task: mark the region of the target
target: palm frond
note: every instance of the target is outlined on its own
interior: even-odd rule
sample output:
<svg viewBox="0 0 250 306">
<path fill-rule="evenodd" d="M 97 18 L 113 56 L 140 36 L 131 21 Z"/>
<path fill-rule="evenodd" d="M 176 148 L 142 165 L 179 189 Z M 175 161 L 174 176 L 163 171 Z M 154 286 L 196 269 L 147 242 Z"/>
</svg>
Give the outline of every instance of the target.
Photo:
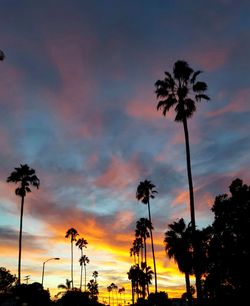
<svg viewBox="0 0 250 306">
<path fill-rule="evenodd" d="M 202 71 L 198 70 L 199 71 L 195 71 L 193 74 L 191 80 L 190 78 L 190 83 L 193 84 L 196 82 L 196 79 L 198 75 L 202 73 Z"/>
<path fill-rule="evenodd" d="M 193 73 L 193 69 L 189 66 L 187 62 L 182 60 L 178 60 L 174 65 L 173 72 L 174 78 L 181 81 L 182 82 L 187 83 L 190 78 L 191 74 Z"/>
<path fill-rule="evenodd" d="M 197 102 L 201 102 L 202 99 L 207 100 L 207 101 L 210 100 L 210 97 L 204 94 L 197 94 L 199 95 L 195 95 L 195 98 Z"/>
<path fill-rule="evenodd" d="M 201 82 L 199 81 L 195 83 L 194 83 L 193 87 L 193 91 L 199 93 L 203 92 L 207 90 L 207 84 L 205 82 Z"/>
</svg>

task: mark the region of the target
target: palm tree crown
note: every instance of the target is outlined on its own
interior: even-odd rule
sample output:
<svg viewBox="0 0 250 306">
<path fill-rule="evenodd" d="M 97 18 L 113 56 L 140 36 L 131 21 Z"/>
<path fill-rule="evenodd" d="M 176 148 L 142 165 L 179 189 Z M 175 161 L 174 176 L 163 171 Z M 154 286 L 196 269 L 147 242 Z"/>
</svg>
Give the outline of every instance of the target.
<svg viewBox="0 0 250 306">
<path fill-rule="evenodd" d="M 205 93 L 207 89 L 207 84 L 204 82 L 196 81 L 197 77 L 202 71 L 195 71 L 189 66 L 187 62 L 179 60 L 174 65 L 173 72 L 173 76 L 170 72 L 165 72 L 165 77 L 163 80 L 159 80 L 155 83 L 156 89 L 157 98 L 161 99 L 158 103 L 157 110 L 161 109 L 164 116 L 166 116 L 166 113 L 173 107 L 176 113 L 175 121 L 183 121 L 183 118 L 190 118 L 196 110 L 195 102 L 199 102 L 203 100 L 208 100 L 210 99 Z M 189 96 L 193 94 L 193 98 Z"/>
<path fill-rule="evenodd" d="M 87 248 L 87 244 L 88 244 L 87 240 L 83 238 L 79 238 L 76 243 L 76 247 L 77 245 L 82 252 L 83 247 L 84 248 Z"/>
<path fill-rule="evenodd" d="M 31 192 L 30 185 L 34 186 L 38 189 L 40 185 L 40 181 L 36 175 L 35 174 L 35 170 L 31 168 L 26 164 L 22 165 L 21 163 L 19 167 L 15 168 L 15 172 L 14 170 L 7 179 L 7 182 L 11 182 L 16 183 L 14 184 L 20 183 L 19 187 L 17 187 L 15 191 L 16 195 L 20 196 L 21 197 L 25 197 L 27 193 Z"/>
<path fill-rule="evenodd" d="M 69 238 L 70 236 L 71 242 L 76 241 L 76 237 L 79 235 L 76 229 L 72 228 L 70 228 L 66 233 L 65 238 Z"/>
<path fill-rule="evenodd" d="M 158 192 L 155 189 L 154 191 L 155 185 L 150 182 L 151 181 L 145 180 L 144 182 L 140 182 L 140 183 L 137 188 L 136 196 L 137 200 L 142 202 L 144 204 L 148 204 L 149 200 L 154 198 L 155 197 L 154 194 Z"/>
<path fill-rule="evenodd" d="M 87 263 L 89 263 L 89 258 L 85 255 L 81 256 L 81 258 L 79 259 L 80 265 L 82 265 L 86 266 Z"/>
</svg>

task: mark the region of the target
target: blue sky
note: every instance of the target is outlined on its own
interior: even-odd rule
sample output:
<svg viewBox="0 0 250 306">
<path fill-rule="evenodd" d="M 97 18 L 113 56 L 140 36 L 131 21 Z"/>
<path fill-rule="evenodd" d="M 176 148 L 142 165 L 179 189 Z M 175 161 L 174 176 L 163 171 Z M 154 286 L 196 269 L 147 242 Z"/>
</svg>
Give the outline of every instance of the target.
<svg viewBox="0 0 250 306">
<path fill-rule="evenodd" d="M 188 192 L 183 128 L 181 124 L 174 122 L 174 113 L 169 113 L 166 118 L 156 111 L 155 81 L 164 77 L 164 71 L 171 71 L 175 61 L 181 59 L 186 60 L 194 70 L 202 70 L 201 79 L 207 83 L 210 102 L 200 103 L 194 116 L 189 122 L 191 153 L 196 205 L 197 224 L 201 227 L 211 223 L 213 216 L 210 209 L 216 195 L 228 192 L 228 187 L 233 179 L 238 177 L 249 183 L 250 142 L 249 103 L 250 86 L 249 77 L 249 22 L 250 3 L 246 1 L 239 2 L 223 0 L 211 1 L 129 1 L 26 1 L 0 0 L 0 47 L 7 57 L 0 64 L 0 243 L 0 264 L 16 273 L 17 265 L 20 200 L 14 193 L 15 186 L 6 183 L 6 178 L 17 165 L 26 163 L 35 170 L 41 181 L 41 187 L 26 198 L 24 220 L 23 275 L 30 275 L 32 281 L 40 281 L 42 262 L 51 257 L 61 257 L 61 261 L 50 265 L 46 275 L 46 285 L 52 289 L 70 277 L 69 262 L 69 242 L 64 238 L 66 230 L 73 226 L 89 243 L 86 253 L 90 260 L 88 271 L 89 279 L 95 269 L 99 272 L 99 282 L 103 291 L 112 282 L 130 289 L 126 274 L 131 264 L 129 250 L 133 242 L 135 223 L 140 217 L 147 217 L 146 207 L 135 200 L 135 191 L 139 182 L 147 178 L 155 184 L 159 193 L 152 203 L 152 219 L 155 229 L 156 249 L 160 288 L 175 296 L 183 292 L 184 277 L 178 273 L 175 263 L 166 259 L 163 241 L 168 224 L 181 217 L 189 221 Z M 78 250 L 75 250 L 75 279 L 79 277 Z"/>
</svg>

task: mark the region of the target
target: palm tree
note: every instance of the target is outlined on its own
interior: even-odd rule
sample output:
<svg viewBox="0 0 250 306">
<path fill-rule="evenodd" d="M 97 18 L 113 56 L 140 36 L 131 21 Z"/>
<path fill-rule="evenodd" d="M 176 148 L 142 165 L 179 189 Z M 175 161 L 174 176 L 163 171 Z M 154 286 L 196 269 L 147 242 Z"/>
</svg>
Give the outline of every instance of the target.
<svg viewBox="0 0 250 306">
<path fill-rule="evenodd" d="M 139 274 L 140 268 L 138 264 L 131 266 L 129 272 L 127 272 L 128 276 L 128 278 L 131 282 L 132 301 L 133 306 L 134 305 L 135 299 L 135 292 L 137 293 L 137 297 L 138 299 L 139 287 L 139 281 L 138 283 L 139 278 Z"/>
<path fill-rule="evenodd" d="M 137 238 L 141 238 L 143 242 L 144 254 L 144 260 L 146 267 L 147 265 L 147 255 L 146 240 L 149 236 L 150 238 L 150 231 L 149 233 L 150 228 L 153 229 L 151 222 L 146 218 L 141 218 L 137 221 L 136 226 L 135 235 Z M 142 260 L 143 262 L 143 257 Z"/>
<path fill-rule="evenodd" d="M 4 52 L 0 49 L 0 61 L 3 61 L 5 57 L 5 56 Z"/>
<path fill-rule="evenodd" d="M 112 290 L 111 286 L 109 285 L 107 288 L 108 293 L 109 291 L 109 306 L 110 306 L 110 293 Z"/>
<path fill-rule="evenodd" d="M 88 244 L 87 240 L 83 238 L 79 238 L 76 243 L 76 247 L 77 245 L 81 251 L 81 258 L 83 255 L 83 248 L 87 248 L 87 244 Z M 79 265 L 81 266 L 80 282 L 80 292 L 82 288 L 82 275 L 83 265 Z"/>
<path fill-rule="evenodd" d="M 97 282 L 98 272 L 99 271 L 94 271 L 92 275 L 92 277 L 93 277 L 95 282 Z"/>
<path fill-rule="evenodd" d="M 155 186 L 154 184 L 147 180 L 143 181 L 145 182 L 140 182 L 140 183 L 137 188 L 136 195 L 137 200 L 148 206 L 149 221 L 151 225 L 152 223 L 151 219 L 150 204 L 150 199 L 152 199 L 156 196 L 154 196 L 157 192 L 158 191 L 154 190 Z M 151 243 L 153 259 L 154 268 L 155 284 L 155 292 L 157 292 L 157 280 L 156 265 L 155 258 L 154 247 L 153 238 L 152 227 L 149 228 L 150 231 Z"/>
<path fill-rule="evenodd" d="M 66 278 L 66 283 L 64 284 L 60 284 L 58 285 L 58 289 L 70 290 L 71 288 L 71 281 L 67 279 Z"/>
<path fill-rule="evenodd" d="M 162 110 L 163 115 L 166 116 L 166 113 L 173 107 L 176 113 L 175 121 L 183 123 L 184 133 L 185 137 L 186 153 L 187 170 L 189 189 L 191 223 L 193 236 L 195 236 L 196 223 L 195 222 L 195 216 L 194 197 L 191 166 L 190 150 L 189 141 L 189 135 L 187 121 L 193 115 L 196 110 L 196 102 L 200 102 L 203 100 L 211 100 L 205 93 L 207 89 L 207 85 L 205 82 L 197 81 L 197 77 L 202 71 L 195 71 L 189 66 L 187 62 L 178 60 L 174 65 L 173 70 L 173 76 L 170 72 L 165 72 L 165 77 L 163 80 L 159 80 L 155 83 L 157 96 L 160 100 L 157 105 L 157 110 Z M 201 298 L 201 291 L 200 276 L 195 272 L 196 279 L 197 297 Z M 195 256 L 196 252 L 195 240 L 193 237 Z"/>
<path fill-rule="evenodd" d="M 138 265 L 140 262 L 140 249 L 142 252 L 143 248 L 143 242 L 141 237 L 137 237 L 133 242 L 133 245 L 131 249 L 130 247 L 130 255 L 131 257 L 134 256 L 134 264 L 136 264 L 136 255 L 138 260 Z M 141 260 L 142 262 L 142 259 Z"/>
<path fill-rule="evenodd" d="M 40 184 L 40 180 L 38 178 L 35 173 L 35 170 L 31 168 L 26 164 L 22 165 L 21 163 L 19 167 L 15 168 L 15 169 L 10 175 L 7 179 L 7 182 L 12 182 L 16 184 L 19 183 L 19 186 L 15 189 L 15 193 L 16 195 L 21 197 L 21 206 L 20 221 L 19 242 L 19 247 L 18 268 L 18 275 L 17 284 L 20 284 L 21 276 L 21 262 L 22 240 L 22 227 L 23 221 L 24 199 L 27 193 L 31 193 L 30 185 L 35 187 L 38 189 Z"/>
<path fill-rule="evenodd" d="M 122 305 L 122 301 L 121 294 L 124 294 L 125 290 L 125 289 L 126 288 L 122 287 L 118 289 L 118 293 L 120 294 L 120 301 Z M 125 305 L 125 301 L 123 297 L 123 305 Z"/>
<path fill-rule="evenodd" d="M 146 266 L 144 274 L 145 274 L 145 279 L 147 287 L 147 293 L 149 297 L 149 284 L 151 284 L 152 278 L 153 273 L 154 273 L 150 266 Z"/>
<path fill-rule="evenodd" d="M 118 305 L 118 301 L 117 294 L 118 286 L 116 284 L 112 283 L 111 283 L 110 287 L 111 287 L 113 293 L 113 289 L 115 291 L 116 299 L 116 305 Z M 113 297 L 113 306 L 114 304 L 114 295 Z"/>
<path fill-rule="evenodd" d="M 89 258 L 85 255 L 83 255 L 79 260 L 81 266 L 84 265 L 85 275 L 85 292 L 86 290 L 86 264 L 89 263 Z"/>
<path fill-rule="evenodd" d="M 191 231 L 190 227 L 186 226 L 185 222 L 183 218 L 179 219 L 179 220 L 168 225 L 170 230 L 165 233 L 165 237 L 164 241 L 166 245 L 165 244 L 165 249 L 167 254 L 170 259 L 173 258 L 177 264 L 180 271 L 185 274 L 186 289 L 189 305 L 191 305 L 191 297 L 192 297 L 190 289 L 190 280 L 189 276 L 192 272 L 192 250 L 191 235 Z"/>
<path fill-rule="evenodd" d="M 71 246 L 71 279 L 72 289 L 74 288 L 73 281 L 73 242 L 76 241 L 76 237 L 78 236 L 78 233 L 76 229 L 72 228 L 70 228 L 66 233 L 65 238 L 70 238 Z"/>
</svg>

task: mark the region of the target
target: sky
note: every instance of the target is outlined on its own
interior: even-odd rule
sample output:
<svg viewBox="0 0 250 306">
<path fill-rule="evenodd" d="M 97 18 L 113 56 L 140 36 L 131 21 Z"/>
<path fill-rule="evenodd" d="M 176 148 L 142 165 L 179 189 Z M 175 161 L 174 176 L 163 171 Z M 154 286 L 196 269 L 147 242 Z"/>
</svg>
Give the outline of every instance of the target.
<svg viewBox="0 0 250 306">
<path fill-rule="evenodd" d="M 60 257 L 59 261 L 49 261 L 45 267 L 44 286 L 56 294 L 57 285 L 70 278 L 70 241 L 64 237 L 67 230 L 73 226 L 88 242 L 85 252 L 90 261 L 87 267 L 87 281 L 92 278 L 92 272 L 97 270 L 101 301 L 108 297 L 106 288 L 113 282 L 131 293 L 127 273 L 133 262 L 129 252 L 133 242 L 135 226 L 138 219 L 148 217 L 147 207 L 136 200 L 135 193 L 139 182 L 147 179 L 155 184 L 158 194 L 151 202 L 159 290 L 165 290 L 170 297 L 179 297 L 184 291 L 184 275 L 178 272 L 175 262 L 167 258 L 163 240 L 169 224 L 183 217 L 188 224 L 190 218 L 184 135 L 182 124 L 174 121 L 174 112 L 169 112 L 165 118 L 156 108 L 155 81 L 164 78 L 164 71 L 171 71 L 176 60 L 186 60 L 194 70 L 203 70 L 200 79 L 208 84 L 208 94 L 212 100 L 197 104 L 197 111 L 188 122 L 190 141 L 197 226 L 202 228 L 212 223 L 213 217 L 211 210 L 215 196 L 228 192 L 228 186 L 237 176 L 249 185 L 250 141 L 249 99 L 250 93 L 250 39 L 250 1 L 213 0 L 209 1 L 173 0 L 74 0 L 34 1 L 0 0 L 0 48 L 6 56 L 0 68 L 0 265 L 17 274 L 18 241 L 20 210 L 20 198 L 15 195 L 15 185 L 6 183 L 6 179 L 15 168 L 22 164 L 27 164 L 34 169 L 40 180 L 40 189 L 34 189 L 25 199 L 23 235 L 22 278 L 29 274 L 29 282 L 41 281 L 42 263 L 49 258 Z M 74 284 L 79 287 L 80 268 L 79 263 L 80 249 L 74 248 Z"/>
</svg>

